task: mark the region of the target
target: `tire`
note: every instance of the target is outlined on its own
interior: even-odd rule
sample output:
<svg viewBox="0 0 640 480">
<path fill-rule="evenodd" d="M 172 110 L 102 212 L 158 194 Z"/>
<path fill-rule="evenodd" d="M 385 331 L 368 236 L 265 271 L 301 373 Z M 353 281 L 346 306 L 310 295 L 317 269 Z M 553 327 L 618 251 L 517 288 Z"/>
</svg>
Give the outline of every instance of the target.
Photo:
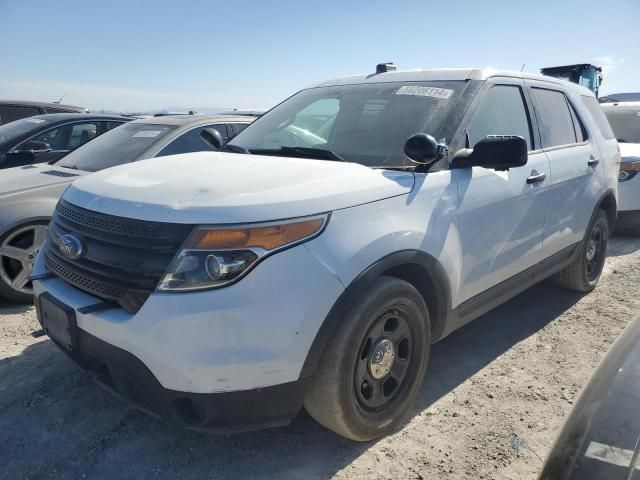
<svg viewBox="0 0 640 480">
<path fill-rule="evenodd" d="M 383 276 L 373 281 L 365 293 L 356 298 L 348 312 L 343 317 L 320 358 L 319 364 L 305 393 L 304 405 L 306 410 L 318 423 L 344 437 L 357 441 L 368 441 L 384 435 L 396 427 L 414 402 L 425 375 L 431 346 L 431 334 L 429 313 L 423 298 L 411 284 L 400 279 Z M 373 357 L 384 361 L 378 364 Z M 385 361 L 390 359 L 390 365 L 385 365 Z"/>
<path fill-rule="evenodd" d="M 580 252 L 578 256 L 568 267 L 557 273 L 554 277 L 555 282 L 560 286 L 569 289 L 581 292 L 589 292 L 593 290 L 598 282 L 605 262 L 609 236 L 609 227 L 608 216 L 604 210 L 599 209 L 587 232 L 580 248 Z"/>
<path fill-rule="evenodd" d="M 34 222 L 15 227 L 0 238 L 0 296 L 12 302 L 26 304 L 33 302 L 33 293 L 31 282 L 26 279 L 31 273 L 35 256 L 44 242 L 46 231 L 47 222 Z"/>
</svg>

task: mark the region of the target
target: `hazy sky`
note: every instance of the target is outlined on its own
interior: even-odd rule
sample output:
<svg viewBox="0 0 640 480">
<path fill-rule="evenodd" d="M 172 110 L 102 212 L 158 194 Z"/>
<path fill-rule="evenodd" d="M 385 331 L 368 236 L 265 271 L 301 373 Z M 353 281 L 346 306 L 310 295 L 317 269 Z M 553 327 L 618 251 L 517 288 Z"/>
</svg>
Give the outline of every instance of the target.
<svg viewBox="0 0 640 480">
<path fill-rule="evenodd" d="M 592 61 L 607 67 L 602 92 L 640 91 L 640 0 L 563 0 L 512 1 L 484 0 L 418 1 L 387 0 L 306 2 L 302 1 L 228 1 L 108 0 L 103 2 L 0 0 L 0 98 L 52 101 L 67 93 L 63 103 L 126 111 L 180 107 L 268 107 L 309 84 L 337 76 L 372 72 L 378 62 L 393 61 L 401 68 L 458 67 L 477 66 L 519 70 L 524 63 L 526 71 L 537 72 L 540 67 Z"/>
</svg>

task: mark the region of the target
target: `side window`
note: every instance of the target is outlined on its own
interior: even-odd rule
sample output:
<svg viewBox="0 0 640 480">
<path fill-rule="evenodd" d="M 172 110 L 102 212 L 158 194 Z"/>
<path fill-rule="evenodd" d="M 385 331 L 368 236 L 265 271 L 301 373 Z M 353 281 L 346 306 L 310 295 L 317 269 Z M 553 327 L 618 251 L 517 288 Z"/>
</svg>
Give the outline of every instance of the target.
<svg viewBox="0 0 640 480">
<path fill-rule="evenodd" d="M 234 124 L 236 135 L 246 128 L 248 125 L 249 124 L 245 124 L 237 123 L 238 124 Z"/>
<path fill-rule="evenodd" d="M 215 149 L 205 138 L 202 134 L 205 128 L 212 128 L 216 130 L 221 134 L 223 141 L 227 140 L 226 126 L 218 124 L 219 125 L 210 125 L 193 129 L 183 134 L 175 139 L 160 151 L 157 156 L 163 156 L 200 151 L 211 151 Z"/>
<path fill-rule="evenodd" d="M 543 147 L 548 148 L 563 145 L 575 144 L 578 140 L 568 102 L 564 94 L 559 91 L 537 88 L 532 88 L 532 94 L 536 105 L 538 122 L 542 139 Z"/>
<path fill-rule="evenodd" d="M 6 106 L 0 107 L 0 115 L 2 119 L 2 123 L 5 124 L 17 120 L 41 114 L 40 111 L 37 107 L 21 106 L 16 106 L 8 105 Z"/>
<path fill-rule="evenodd" d="M 64 125 L 44 132 L 30 140 L 46 143 L 55 151 L 67 151 L 76 148 L 90 140 L 97 135 L 97 124 L 94 122 L 90 123 L 84 123 Z"/>
<path fill-rule="evenodd" d="M 75 124 L 71 126 L 70 137 L 66 149 L 72 149 L 76 148 L 94 138 L 98 135 L 98 128 L 96 123 L 83 123 L 81 124 Z"/>
<path fill-rule="evenodd" d="M 580 117 L 578 113 L 570 102 L 569 103 L 571 116 L 574 124 L 575 131 L 577 136 L 577 140 L 579 143 L 584 142 L 588 140 L 588 134 L 583 122 Z"/>
<path fill-rule="evenodd" d="M 595 97 L 581 96 L 583 103 L 590 113 L 602 134 L 606 139 L 614 139 L 615 136 L 603 111 Z"/>
<path fill-rule="evenodd" d="M 522 91 L 520 87 L 513 85 L 495 85 L 484 96 L 468 127 L 469 142 L 471 146 L 489 135 L 515 135 L 523 137 L 527 142 L 529 150 L 533 149 L 531 126 Z"/>
</svg>

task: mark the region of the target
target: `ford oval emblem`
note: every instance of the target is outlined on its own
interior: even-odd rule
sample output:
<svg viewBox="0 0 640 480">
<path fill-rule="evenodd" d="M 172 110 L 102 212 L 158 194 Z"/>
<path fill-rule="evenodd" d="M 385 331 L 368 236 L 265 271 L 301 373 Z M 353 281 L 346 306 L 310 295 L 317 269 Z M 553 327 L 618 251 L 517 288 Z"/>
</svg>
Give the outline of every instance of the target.
<svg viewBox="0 0 640 480">
<path fill-rule="evenodd" d="M 62 254 L 68 258 L 72 260 L 76 260 L 80 258 L 85 254 L 82 242 L 79 238 L 72 234 L 67 234 L 60 237 L 58 241 L 58 247 Z"/>
</svg>

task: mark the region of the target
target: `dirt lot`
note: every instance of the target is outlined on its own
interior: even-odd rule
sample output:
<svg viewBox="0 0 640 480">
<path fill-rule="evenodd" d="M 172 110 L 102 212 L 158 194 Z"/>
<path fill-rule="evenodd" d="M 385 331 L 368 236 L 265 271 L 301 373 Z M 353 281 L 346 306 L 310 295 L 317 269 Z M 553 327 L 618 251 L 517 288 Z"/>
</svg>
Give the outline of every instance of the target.
<svg viewBox="0 0 640 480">
<path fill-rule="evenodd" d="M 0 305 L 0 478 L 122 479 L 127 478 L 301 478 L 398 478 L 429 479 L 440 478 L 533 479 L 576 397 L 607 349 L 640 308 L 640 239 L 616 238 L 612 242 L 605 272 L 596 291 L 584 297 L 543 284 L 532 289 L 435 345 L 426 384 L 414 411 L 402 429 L 387 438 L 367 444 L 351 443 L 319 427 L 304 412 L 287 428 L 227 436 L 213 436 L 185 431 L 137 412 L 105 393 L 46 339 L 30 336 L 38 328 L 33 308 Z"/>
</svg>

